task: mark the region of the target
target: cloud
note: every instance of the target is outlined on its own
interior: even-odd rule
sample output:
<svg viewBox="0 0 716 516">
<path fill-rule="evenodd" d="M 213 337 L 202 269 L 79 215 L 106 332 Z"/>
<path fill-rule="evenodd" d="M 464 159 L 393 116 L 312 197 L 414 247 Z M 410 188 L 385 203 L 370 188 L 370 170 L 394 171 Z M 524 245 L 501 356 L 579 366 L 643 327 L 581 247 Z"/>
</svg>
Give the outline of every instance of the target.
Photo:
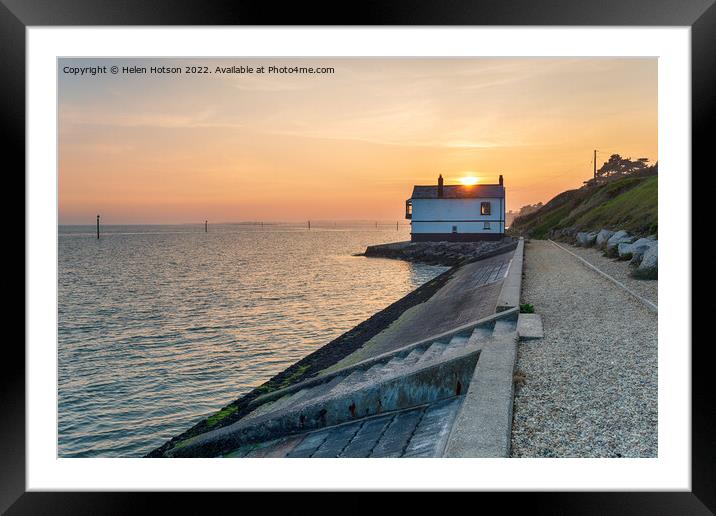
<svg viewBox="0 0 716 516">
<path fill-rule="evenodd" d="M 95 110 L 89 110 L 79 107 L 61 107 L 60 114 L 61 125 L 87 125 L 132 128 L 155 128 L 178 129 L 209 128 L 243 128 L 246 124 L 233 120 L 218 118 L 214 109 L 208 108 L 196 113 L 190 114 L 150 113 L 133 112 L 125 113 L 100 113 Z"/>
</svg>

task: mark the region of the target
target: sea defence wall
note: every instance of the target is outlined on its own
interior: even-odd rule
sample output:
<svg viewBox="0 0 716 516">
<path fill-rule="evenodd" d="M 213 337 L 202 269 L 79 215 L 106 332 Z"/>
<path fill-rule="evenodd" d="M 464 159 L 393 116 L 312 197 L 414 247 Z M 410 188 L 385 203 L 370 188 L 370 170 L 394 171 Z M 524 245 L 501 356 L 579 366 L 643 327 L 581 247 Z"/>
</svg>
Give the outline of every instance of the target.
<svg viewBox="0 0 716 516">
<path fill-rule="evenodd" d="M 453 268 L 430 297 L 407 309 L 382 330 L 332 366 L 309 378 L 258 394 L 246 402 L 241 417 L 187 437 L 173 440 L 150 456 L 177 457 L 470 457 L 505 456 L 509 453 L 514 365 L 518 338 L 519 288 L 522 271 L 523 243 L 511 240 L 481 251 L 482 260 L 473 258 Z"/>
<path fill-rule="evenodd" d="M 251 414 L 233 425 L 204 434 L 186 442 L 170 451 L 169 456 L 180 457 L 214 456 L 234 453 L 241 448 L 249 449 L 289 436 L 304 435 L 316 430 L 325 430 L 344 423 L 355 422 L 386 414 L 399 412 L 461 396 L 469 386 L 483 346 L 491 340 L 495 327 L 515 326 L 517 314 L 505 312 L 408 345 L 321 377 L 301 383 L 255 401 L 256 407 Z"/>
<path fill-rule="evenodd" d="M 511 260 L 509 271 L 502 285 L 502 289 L 498 298 L 497 307 L 497 311 L 502 311 L 510 308 L 519 307 L 521 294 L 524 253 L 524 238 L 519 238 L 514 254 Z"/>
<path fill-rule="evenodd" d="M 368 246 L 364 254 L 367 257 L 389 258 L 438 265 L 455 266 L 485 259 L 514 250 L 517 245 L 517 241 L 511 237 L 505 237 L 499 240 L 493 241 L 465 242 L 412 242 L 408 241 Z"/>
</svg>

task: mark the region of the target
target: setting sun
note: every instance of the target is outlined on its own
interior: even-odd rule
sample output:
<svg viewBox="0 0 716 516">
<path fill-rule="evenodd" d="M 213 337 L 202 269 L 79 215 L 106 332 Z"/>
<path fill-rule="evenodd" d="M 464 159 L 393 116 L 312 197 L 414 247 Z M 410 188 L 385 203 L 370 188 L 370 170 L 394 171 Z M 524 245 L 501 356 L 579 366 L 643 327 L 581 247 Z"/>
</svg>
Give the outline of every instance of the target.
<svg viewBox="0 0 716 516">
<path fill-rule="evenodd" d="M 210 221 L 398 220 L 403 217 L 403 201 L 415 184 L 433 184 L 440 170 L 448 183 L 469 187 L 495 183 L 502 173 L 508 186 L 507 211 L 546 201 L 564 190 L 577 188 L 593 176 L 594 148 L 605 150 L 597 155 L 597 169 L 609 158 L 608 150 L 657 162 L 657 64 L 654 58 L 605 58 L 573 59 L 553 58 L 367 59 L 325 58 L 319 64 L 335 68 L 334 75 L 196 74 L 179 79 L 172 75 L 110 74 L 93 76 L 91 82 L 71 74 L 59 74 L 59 150 L 58 216 L 61 224 L 93 224 L 98 212 L 106 224 L 184 223 Z M 206 59 L 208 67 L 261 66 L 266 58 Z M 63 59 L 62 67 L 103 66 L 103 59 Z M 148 66 L 194 66 L 189 59 L 146 60 Z M 316 66 L 312 58 L 290 59 L 292 66 Z M 114 59 L 119 68 L 137 64 L 131 59 Z M 611 119 L 603 114 L 608 105 Z"/>
</svg>

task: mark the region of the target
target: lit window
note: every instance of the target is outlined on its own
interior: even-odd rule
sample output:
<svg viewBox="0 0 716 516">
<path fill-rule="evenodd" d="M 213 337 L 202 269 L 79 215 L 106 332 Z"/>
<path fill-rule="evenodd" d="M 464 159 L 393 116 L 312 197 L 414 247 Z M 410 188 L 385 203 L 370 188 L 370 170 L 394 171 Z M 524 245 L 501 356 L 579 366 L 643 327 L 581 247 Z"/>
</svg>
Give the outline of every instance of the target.
<svg viewBox="0 0 716 516">
<path fill-rule="evenodd" d="M 491 213 L 491 206 L 490 202 L 481 202 L 481 204 L 480 211 L 481 215 L 490 215 Z"/>
<path fill-rule="evenodd" d="M 413 208 L 411 200 L 407 200 L 406 203 L 406 207 L 405 218 L 407 219 L 411 219 L 412 217 L 412 208 Z"/>
</svg>

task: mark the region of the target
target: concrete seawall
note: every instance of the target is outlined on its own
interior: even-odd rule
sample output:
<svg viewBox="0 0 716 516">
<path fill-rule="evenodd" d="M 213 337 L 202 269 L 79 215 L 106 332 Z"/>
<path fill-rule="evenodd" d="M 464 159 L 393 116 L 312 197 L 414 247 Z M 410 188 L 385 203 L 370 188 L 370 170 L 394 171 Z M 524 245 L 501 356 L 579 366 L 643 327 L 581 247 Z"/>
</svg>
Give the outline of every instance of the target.
<svg viewBox="0 0 716 516">
<path fill-rule="evenodd" d="M 147 455 L 152 457 L 355 456 L 375 457 L 442 456 L 504 456 L 510 433 L 506 418 L 511 418 L 512 373 L 517 322 L 522 261 L 522 243 L 511 239 L 499 242 L 482 242 L 477 244 L 401 243 L 369 247 L 365 255 L 447 264 L 460 263 L 389 307 L 380 325 L 363 323 L 301 361 L 213 416 L 211 425 L 203 422 Z M 380 433 L 374 429 L 387 424 Z"/>
<path fill-rule="evenodd" d="M 498 298 L 497 307 L 497 311 L 502 311 L 510 308 L 519 307 L 520 303 L 524 254 L 524 239 L 520 238 L 518 242 L 512 259 L 510 263 L 510 269 L 503 283 L 501 292 Z"/>
</svg>

